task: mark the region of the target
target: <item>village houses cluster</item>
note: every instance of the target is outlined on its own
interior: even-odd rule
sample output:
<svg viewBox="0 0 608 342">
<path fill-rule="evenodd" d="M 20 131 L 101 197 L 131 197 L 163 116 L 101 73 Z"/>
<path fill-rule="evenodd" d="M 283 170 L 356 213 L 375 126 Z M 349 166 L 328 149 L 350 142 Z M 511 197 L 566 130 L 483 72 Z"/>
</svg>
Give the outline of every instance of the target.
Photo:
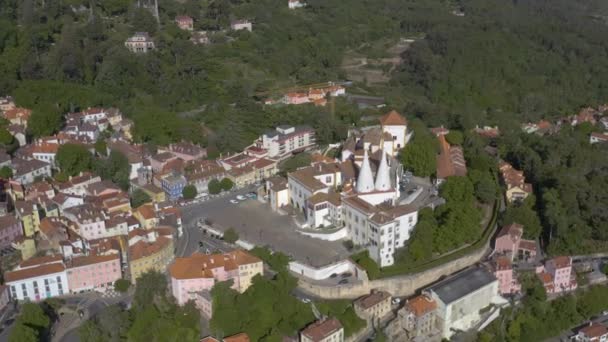
<svg viewBox="0 0 608 342">
<path fill-rule="evenodd" d="M 544 119 L 537 122 L 530 122 L 522 125 L 522 130 L 527 133 L 542 135 L 540 136 L 554 134 L 558 132 L 564 127 L 575 126 L 586 123 L 597 128 L 590 134 L 589 139 L 590 144 L 601 143 L 608 142 L 608 104 L 598 106 L 598 109 L 590 107 L 582 108 L 578 114 L 562 117 L 552 122 Z"/>
<path fill-rule="evenodd" d="M 301 217 L 300 227 L 308 231 L 322 231 L 335 228 L 342 232 L 340 236 L 367 250 L 371 258 L 381 267 L 394 265 L 396 250 L 406 245 L 418 220 L 418 207 L 404 201 L 400 185 L 404 174 L 403 166 L 396 158 L 412 137 L 406 118 L 393 110 L 380 117 L 378 125 L 351 129 L 336 159 L 314 153 L 310 164 L 278 177 L 278 163 L 295 154 L 314 149 L 316 145 L 315 132 L 311 127 L 282 125 L 266 132 L 239 153 L 222 155 L 214 160 L 208 159 L 206 149 L 190 142 L 172 143 L 153 152 L 132 141 L 132 123 L 115 108 L 89 108 L 65 115 L 65 126 L 53 136 L 28 141 L 25 133 L 31 110 L 16 107 L 11 97 L 0 98 L 0 111 L 20 147 L 11 155 L 0 150 L 0 167 L 10 167 L 13 177 L 3 180 L 0 192 L 0 245 L 5 284 L 0 289 L 0 305 L 6 305 L 9 300 L 35 301 L 82 291 L 113 292 L 116 280 L 127 279 L 134 283 L 146 271 L 168 272 L 171 292 L 179 306 L 192 300 L 205 318 L 212 318 L 213 303 L 210 291 L 217 282 L 231 280 L 233 288 L 242 293 L 252 284 L 253 277 L 264 274 L 263 261 L 241 249 L 219 254 L 196 254 L 175 258 L 176 241 L 183 234 L 181 206 L 185 186 L 192 186 L 202 198 L 211 192 L 210 183 L 227 179 L 238 188 L 256 183 L 272 211 L 293 213 Z M 493 320 L 494 312 L 508 303 L 506 298 L 520 296 L 522 288 L 514 265 L 531 265 L 549 296 L 555 296 L 575 290 L 578 286 L 571 256 L 560 256 L 543 261 L 538 241 L 525 239 L 525 227 L 517 223 L 502 226 L 495 239 L 493 252 L 488 262 L 464 270 L 424 289 L 394 312 L 396 303 L 389 292 L 377 290 L 352 302 L 357 315 L 369 321 L 387 323 L 385 331 L 389 337 L 411 340 L 437 341 Z M 140 189 L 150 197 L 152 201 L 132 208 L 129 192 L 89 171 L 60 182 L 52 178 L 59 169 L 56 158 L 60 145 L 67 143 L 78 144 L 95 154 L 94 143 L 105 138 L 108 153 L 118 150 L 129 162 L 130 190 Z M 462 148 L 446 141 L 447 128 L 439 127 L 431 130 L 439 142 L 435 185 L 439 185 L 449 177 L 464 177 L 468 173 Z M 500 160 L 499 172 L 507 203 L 524 201 L 533 191 L 522 172 Z M 344 341 L 344 328 L 337 318 L 323 317 L 299 333 L 299 341 Z M 475 128 L 478 134 L 492 138 L 499 134 L 496 127 Z M 237 334 L 222 341 L 248 341 L 246 334 Z M 176 24 L 190 30 L 192 22 L 180 17 Z M 580 333 L 594 334 L 603 328 L 594 326 Z M 325 95 L 339 96 L 326 89 Z M 210 336 L 202 341 L 218 341 Z"/>
</svg>

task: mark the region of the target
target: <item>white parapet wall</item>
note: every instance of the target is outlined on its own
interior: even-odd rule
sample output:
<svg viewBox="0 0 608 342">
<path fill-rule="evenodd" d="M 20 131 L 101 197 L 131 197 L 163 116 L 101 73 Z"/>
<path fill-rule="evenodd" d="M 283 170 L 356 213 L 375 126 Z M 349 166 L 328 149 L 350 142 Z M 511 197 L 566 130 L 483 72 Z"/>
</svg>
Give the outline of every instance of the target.
<svg viewBox="0 0 608 342">
<path fill-rule="evenodd" d="M 295 261 L 289 262 L 289 268 L 292 272 L 310 279 L 317 280 L 329 279 L 332 274 L 339 274 L 347 272 L 351 272 L 354 276 L 360 280 L 368 280 L 367 273 L 352 261 L 349 258 L 344 260 L 318 268 Z"/>
<path fill-rule="evenodd" d="M 347 238 L 348 236 L 346 227 L 343 228 L 331 233 L 321 233 L 323 232 L 316 233 L 312 231 L 307 231 L 297 230 L 300 234 L 313 238 L 322 240 L 327 241 L 336 241 Z"/>
<path fill-rule="evenodd" d="M 237 245 L 245 249 L 246 250 L 250 250 L 256 247 L 255 245 L 251 243 L 244 240 L 238 240 L 234 243 Z"/>
</svg>

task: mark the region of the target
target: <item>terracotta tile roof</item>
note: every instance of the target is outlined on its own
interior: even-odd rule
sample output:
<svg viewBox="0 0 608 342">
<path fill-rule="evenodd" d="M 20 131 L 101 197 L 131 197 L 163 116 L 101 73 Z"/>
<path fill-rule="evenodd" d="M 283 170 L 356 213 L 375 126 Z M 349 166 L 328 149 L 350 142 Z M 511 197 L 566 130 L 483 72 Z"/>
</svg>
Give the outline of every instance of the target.
<svg viewBox="0 0 608 342">
<path fill-rule="evenodd" d="M 343 203 L 344 203 L 363 212 L 369 214 L 377 212 L 377 208 L 369 203 L 365 201 L 357 196 L 351 196 L 353 197 L 348 197 L 343 199 Z"/>
<path fill-rule="evenodd" d="M 608 141 L 608 134 L 605 133 L 593 132 L 592 131 L 591 136 L 599 140 L 604 140 Z"/>
<path fill-rule="evenodd" d="M 168 246 L 172 240 L 162 236 L 157 238 L 154 242 L 150 243 L 142 241 L 140 241 L 129 247 L 130 260 L 132 261 L 158 253 Z"/>
<path fill-rule="evenodd" d="M 62 261 L 62 257 L 59 255 L 47 255 L 49 256 L 36 257 L 28 259 L 24 261 L 19 264 L 19 267 L 24 268 L 40 265 L 51 263 L 59 262 Z"/>
<path fill-rule="evenodd" d="M 176 16 L 175 19 L 176 21 L 180 21 L 191 22 L 194 20 L 191 17 L 183 15 L 179 15 L 181 16 Z"/>
<path fill-rule="evenodd" d="M 34 277 L 38 277 L 62 272 L 65 271 L 65 266 L 61 263 L 52 263 L 18 270 L 6 272 L 4 277 L 6 282 L 9 283 Z"/>
<path fill-rule="evenodd" d="M 269 159 L 262 158 L 255 161 L 251 164 L 254 168 L 259 169 L 267 168 L 268 167 L 272 165 L 276 165 L 276 162 L 274 161 L 269 160 Z"/>
<path fill-rule="evenodd" d="M 437 169 L 436 174 L 437 172 L 437 178 L 444 179 L 455 174 L 454 168 L 451 162 L 450 157 L 450 146 L 446 140 L 444 135 L 440 135 L 438 136 L 440 152 L 436 158 Z"/>
<path fill-rule="evenodd" d="M 40 222 L 40 227 L 39 225 L 40 230 L 45 236 L 49 237 L 53 235 L 59 234 L 66 229 L 64 222 L 60 219 L 56 217 L 44 217 Z"/>
<path fill-rule="evenodd" d="M 588 339 L 592 339 L 596 338 L 599 342 L 599 338 L 605 335 L 608 335 L 608 331 L 607 327 L 603 324 L 599 323 L 591 323 L 590 325 L 580 330 L 580 332 L 584 334 Z"/>
<path fill-rule="evenodd" d="M 317 193 L 307 199 L 307 202 L 314 205 L 326 202 L 328 201 L 328 194 L 323 192 L 318 192 L 320 193 Z"/>
<path fill-rule="evenodd" d="M 461 146 L 450 146 L 444 135 L 439 135 L 438 137 L 440 148 L 440 153 L 436 156 L 437 164 L 437 178 L 444 179 L 450 176 L 466 176 L 467 172 L 466 164 Z"/>
<path fill-rule="evenodd" d="M 288 176 L 292 178 L 306 188 L 313 191 L 322 189 L 328 187 L 320 181 L 313 177 L 311 173 L 307 170 L 303 169 L 288 174 Z"/>
<path fill-rule="evenodd" d="M 383 126 L 390 125 L 407 125 L 407 121 L 406 120 L 401 114 L 394 110 L 391 111 L 380 118 L 380 122 Z"/>
<path fill-rule="evenodd" d="M 417 317 L 420 317 L 430 312 L 431 312 L 437 308 L 437 304 L 434 300 L 429 297 L 425 295 L 420 295 L 407 301 L 406 308 L 411 312 Z"/>
<path fill-rule="evenodd" d="M 503 256 L 496 258 L 495 264 L 496 270 L 500 271 L 513 269 L 512 268 L 511 260 L 508 258 L 504 256 Z"/>
<path fill-rule="evenodd" d="M 300 333 L 315 342 L 323 340 L 329 336 L 342 329 L 342 325 L 337 319 L 332 317 L 327 319 L 318 321 L 310 325 Z"/>
<path fill-rule="evenodd" d="M 497 238 L 502 237 L 508 235 L 510 236 L 512 240 L 520 239 L 522 237 L 523 231 L 523 227 L 521 224 L 513 223 L 512 224 L 506 225 L 502 227 L 498 235 L 497 234 Z"/>
<path fill-rule="evenodd" d="M 260 259 L 242 250 L 236 250 L 231 252 L 223 254 L 212 254 L 208 255 L 199 253 L 195 253 L 189 257 L 181 258 L 176 258 L 174 263 L 169 268 L 169 272 L 173 278 L 178 279 L 213 278 L 212 269 L 224 267 L 227 271 L 236 269 L 241 265 L 252 264 L 262 262 Z"/>
<path fill-rule="evenodd" d="M 44 143 L 41 143 L 37 144 L 33 144 L 31 148 L 31 153 L 37 153 L 52 154 L 56 154 L 60 145 L 58 144 Z"/>
<path fill-rule="evenodd" d="M 178 157 L 175 157 L 172 153 L 168 152 L 161 152 L 163 153 L 159 153 L 153 157 L 152 157 L 154 160 L 159 162 L 162 163 L 166 162 L 172 159 L 176 159 Z"/>
<path fill-rule="evenodd" d="M 521 250 L 528 251 L 532 251 L 536 252 L 537 248 L 537 245 L 535 241 L 531 240 L 523 240 L 523 238 L 520 242 L 519 249 Z"/>
<path fill-rule="evenodd" d="M 331 204 L 335 206 L 341 206 L 341 198 L 340 194 L 333 191 L 329 191 L 328 195 L 328 199 Z"/>
<path fill-rule="evenodd" d="M 285 190 L 288 188 L 288 182 L 286 178 L 278 176 L 274 176 L 276 177 L 272 177 L 267 180 L 270 184 L 270 188 L 274 191 L 276 192 L 280 191 Z"/>
<path fill-rule="evenodd" d="M 32 111 L 30 109 L 22 108 L 14 108 L 4 112 L 4 117 L 9 121 L 14 119 L 21 118 L 27 121 L 28 120 L 30 116 Z"/>
<path fill-rule="evenodd" d="M 17 220 L 17 218 L 11 215 L 8 215 L 4 216 L 0 216 L 0 230 L 11 228 L 17 225 L 20 225 L 20 221 Z"/>
<path fill-rule="evenodd" d="M 365 296 L 360 298 L 355 301 L 355 304 L 364 310 L 371 308 L 376 305 L 390 299 L 391 295 L 387 292 L 381 291 L 377 291 Z"/>
<path fill-rule="evenodd" d="M 553 264 L 554 264 L 556 268 L 566 268 L 571 266 L 572 265 L 572 261 L 571 257 L 567 256 L 559 256 L 552 259 L 551 260 Z"/>
<path fill-rule="evenodd" d="M 553 283 L 553 280 L 552 275 L 546 272 L 542 272 L 538 274 L 538 275 L 540 279 L 543 283 L 545 286 Z"/>
<path fill-rule="evenodd" d="M 136 209 L 136 213 L 137 212 L 146 220 L 154 219 L 156 217 L 153 205 L 149 204 L 144 204 Z"/>
<path fill-rule="evenodd" d="M 223 342 L 250 342 L 250 340 L 249 336 L 245 333 L 241 333 L 234 335 L 224 338 Z"/>
<path fill-rule="evenodd" d="M 68 263 L 67 268 L 74 268 L 86 266 L 94 264 L 103 263 L 112 261 L 116 260 L 120 260 L 119 254 L 111 254 L 109 255 L 95 255 L 83 256 L 74 258 Z"/>
</svg>

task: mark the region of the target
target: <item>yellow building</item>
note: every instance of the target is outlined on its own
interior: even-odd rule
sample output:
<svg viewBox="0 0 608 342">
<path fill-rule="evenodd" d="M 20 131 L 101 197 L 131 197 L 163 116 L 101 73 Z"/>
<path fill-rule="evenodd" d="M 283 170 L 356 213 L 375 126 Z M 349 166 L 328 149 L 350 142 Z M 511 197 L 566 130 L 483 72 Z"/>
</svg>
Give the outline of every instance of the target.
<svg viewBox="0 0 608 342">
<path fill-rule="evenodd" d="M 172 261 L 174 257 L 174 244 L 172 239 L 160 235 L 154 242 L 139 241 L 131 246 L 129 248 L 129 265 L 131 277 L 131 281 L 135 283 L 137 279 L 143 274 L 149 271 L 165 272 L 166 268 Z"/>
<path fill-rule="evenodd" d="M 158 187 L 153 184 L 148 184 L 146 185 L 141 187 L 141 190 L 145 193 L 151 198 L 153 202 L 158 203 L 166 201 L 166 197 L 165 193 L 162 189 Z"/>
<path fill-rule="evenodd" d="M 33 238 L 22 238 L 24 237 L 16 239 L 12 244 L 12 247 L 20 251 L 22 260 L 26 260 L 32 257 L 36 254 L 36 247 L 35 242 Z"/>
<path fill-rule="evenodd" d="M 148 230 L 153 228 L 157 226 L 159 221 L 155 213 L 154 206 L 151 204 L 144 204 L 136 209 L 133 213 L 133 215 L 140 223 L 141 227 Z"/>
<path fill-rule="evenodd" d="M 22 222 L 24 236 L 29 237 L 33 236 L 37 232 L 39 231 L 40 223 L 40 218 L 38 206 L 34 203 L 30 201 L 15 201 L 15 210 L 17 218 Z"/>
</svg>

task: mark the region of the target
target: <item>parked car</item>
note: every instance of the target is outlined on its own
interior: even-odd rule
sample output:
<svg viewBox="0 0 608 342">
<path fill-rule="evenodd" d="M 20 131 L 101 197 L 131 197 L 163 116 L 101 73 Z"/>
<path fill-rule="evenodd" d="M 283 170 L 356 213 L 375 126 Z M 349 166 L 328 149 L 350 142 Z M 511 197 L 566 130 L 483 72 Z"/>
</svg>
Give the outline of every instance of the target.
<svg viewBox="0 0 608 342">
<path fill-rule="evenodd" d="M 332 273 L 330 276 L 330 278 L 334 278 L 338 276 L 337 275 L 336 273 Z"/>
<path fill-rule="evenodd" d="M 339 281 L 339 284 L 347 284 L 349 282 L 348 279 L 343 279 Z"/>
<path fill-rule="evenodd" d="M 392 302 L 392 305 L 396 305 L 400 304 L 401 300 L 402 299 L 397 298 L 393 298 L 391 302 Z"/>
<path fill-rule="evenodd" d="M 238 204 L 240 202 L 238 200 L 232 199 L 231 198 L 230 203 L 234 204 Z"/>
<path fill-rule="evenodd" d="M 300 299 L 302 303 L 308 304 L 311 303 L 311 300 L 307 298 L 302 298 Z"/>
<path fill-rule="evenodd" d="M 242 195 L 238 195 L 236 196 L 237 200 L 241 201 L 246 200 L 246 197 Z"/>
<path fill-rule="evenodd" d="M 250 192 L 246 194 L 246 197 L 251 199 L 255 199 L 257 198 L 257 194 L 253 192 Z"/>
</svg>

